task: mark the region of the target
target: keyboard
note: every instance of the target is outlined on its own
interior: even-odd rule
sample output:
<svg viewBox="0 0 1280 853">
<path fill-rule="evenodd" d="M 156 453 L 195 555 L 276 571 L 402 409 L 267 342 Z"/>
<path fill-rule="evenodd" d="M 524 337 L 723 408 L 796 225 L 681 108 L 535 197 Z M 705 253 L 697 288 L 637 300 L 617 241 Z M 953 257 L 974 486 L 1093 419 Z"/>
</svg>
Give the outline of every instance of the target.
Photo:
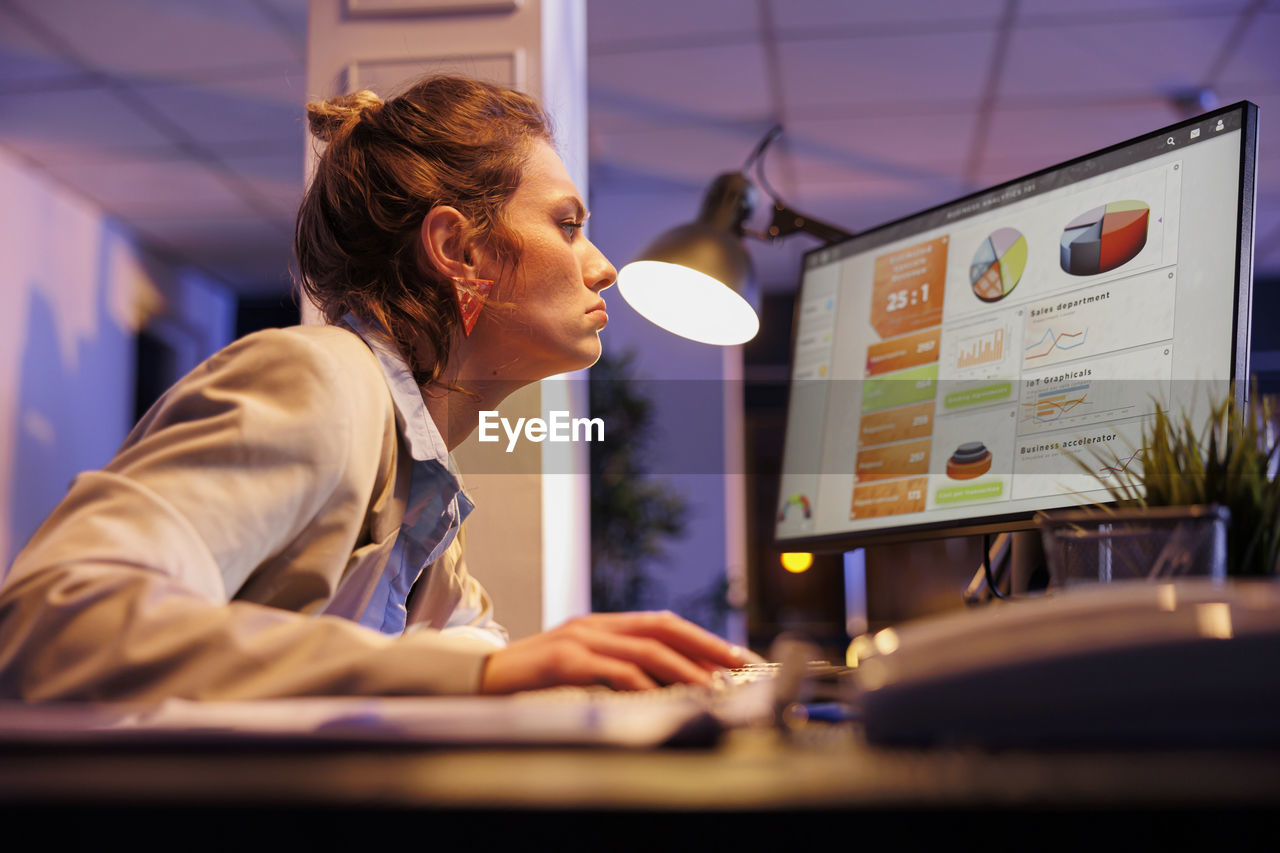
<svg viewBox="0 0 1280 853">
<path fill-rule="evenodd" d="M 29 705 L 0 703 L 0 741 L 17 739 L 26 742 L 91 743 L 114 742 L 137 743 L 340 742 L 439 745 L 576 745 L 650 747 L 670 744 L 711 745 L 730 727 L 772 722 L 776 666 L 759 665 L 718 674 L 708 686 L 675 685 L 647 691 L 625 692 L 601 688 L 560 687 L 505 696 L 376 697 L 315 697 L 235 702 L 166 701 L 154 706 L 100 705 Z"/>
<path fill-rule="evenodd" d="M 153 706 L 106 705 L 0 704 L 0 741 L 83 743 L 124 742 L 193 743 L 281 742 L 380 743 L 435 745 L 582 745 L 642 748 L 666 745 L 710 745 L 733 727 L 777 724 L 780 708 L 794 701 L 822 701 L 847 669 L 797 657 L 781 662 L 757 663 L 715 673 L 708 685 L 673 685 L 646 691 L 616 691 L 603 687 L 559 687 L 502 696 L 373 697 L 307 697 L 236 702 L 169 700 Z"/>
<path fill-rule="evenodd" d="M 677 684 L 646 691 L 617 691 L 604 687 L 559 687 L 516 694 L 511 700 L 534 725 L 554 724 L 574 738 L 587 742 L 631 746 L 646 746 L 714 740 L 725 728 L 772 723 L 775 710 L 775 686 L 780 666 L 766 662 L 717 672 L 708 685 Z"/>
</svg>

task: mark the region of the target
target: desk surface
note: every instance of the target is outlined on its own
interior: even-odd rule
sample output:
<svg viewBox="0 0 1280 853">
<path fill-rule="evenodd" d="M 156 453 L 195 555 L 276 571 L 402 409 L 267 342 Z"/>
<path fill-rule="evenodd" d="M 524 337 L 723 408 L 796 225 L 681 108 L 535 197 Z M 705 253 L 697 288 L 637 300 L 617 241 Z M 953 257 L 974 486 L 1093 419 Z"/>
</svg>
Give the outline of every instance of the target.
<svg viewBox="0 0 1280 853">
<path fill-rule="evenodd" d="M 988 751 L 968 749 L 887 749 L 871 747 L 850 727 L 826 727 L 788 739 L 771 730 L 734 730 L 718 748 L 693 750 L 416 748 L 223 746 L 71 748 L 0 743 L 0 804 L 38 806 L 69 805 L 315 807 L 327 809 L 383 808 L 493 810 L 529 809 L 670 812 L 741 812 L 989 809 L 1247 809 L 1280 807 L 1280 751 Z"/>
</svg>

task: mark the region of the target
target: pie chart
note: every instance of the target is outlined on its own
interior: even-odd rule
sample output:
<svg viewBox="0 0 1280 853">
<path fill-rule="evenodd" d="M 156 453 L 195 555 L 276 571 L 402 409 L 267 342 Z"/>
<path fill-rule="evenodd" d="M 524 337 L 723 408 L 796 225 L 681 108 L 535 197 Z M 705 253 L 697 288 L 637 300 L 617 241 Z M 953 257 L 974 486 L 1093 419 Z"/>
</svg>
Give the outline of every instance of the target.
<svg viewBox="0 0 1280 853">
<path fill-rule="evenodd" d="M 973 291 L 978 298 L 986 302 L 997 302 L 1009 294 L 1018 283 L 1025 269 L 1028 251 L 1025 237 L 1015 229 L 1006 227 L 995 231 L 984 241 L 976 252 L 970 267 L 970 278 Z"/>
<path fill-rule="evenodd" d="M 946 467 L 947 476 L 953 479 L 962 480 L 975 478 L 987 472 L 992 467 L 992 454 L 981 441 L 960 444 L 948 461 Z"/>
<path fill-rule="evenodd" d="M 1072 220 L 1064 229 L 1060 245 L 1060 265 L 1067 274 L 1081 276 L 1094 275 L 1115 269 L 1136 257 L 1146 244 L 1150 211 L 1148 205 L 1140 201 L 1128 200 L 1113 202 L 1094 208 Z"/>
</svg>

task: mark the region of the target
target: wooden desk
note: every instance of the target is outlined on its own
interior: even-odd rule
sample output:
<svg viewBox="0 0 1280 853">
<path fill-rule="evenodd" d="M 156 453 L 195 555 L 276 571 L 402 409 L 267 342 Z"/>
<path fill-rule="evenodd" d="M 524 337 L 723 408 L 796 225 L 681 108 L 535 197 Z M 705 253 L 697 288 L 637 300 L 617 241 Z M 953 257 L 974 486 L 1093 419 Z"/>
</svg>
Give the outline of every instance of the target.
<svg viewBox="0 0 1280 853">
<path fill-rule="evenodd" d="M 901 834 L 938 825 L 926 817 L 944 815 L 950 827 L 984 832 L 1008 827 L 1014 819 L 1056 820 L 1055 837 L 1098 841 L 1095 822 L 1060 819 L 1065 815 L 1107 811 L 1149 842 L 1153 833 L 1182 841 L 1201 829 L 1218 844 L 1257 822 L 1270 836 L 1280 797 L 1280 752 L 1231 751 L 1049 752 L 881 749 L 867 746 L 852 726 L 816 729 L 790 740 L 770 730 L 736 730 L 720 747 L 705 750 L 453 749 L 370 747 L 63 748 L 0 744 L 0 798 L 6 824 L 57 825 L 64 831 L 90 827 L 98 838 L 109 827 L 137 836 L 157 814 L 186 816 L 196 835 L 233 813 L 292 840 L 333 840 L 344 831 L 365 832 L 373 819 L 425 832 L 433 841 L 456 831 L 459 842 L 503 835 L 516 842 L 545 831 L 564 841 L 565 819 L 608 814 L 613 839 L 663 838 L 673 820 L 701 822 L 725 840 L 761 841 L 756 828 L 763 819 L 799 829 L 817 820 L 863 832 L 884 824 Z"/>
</svg>

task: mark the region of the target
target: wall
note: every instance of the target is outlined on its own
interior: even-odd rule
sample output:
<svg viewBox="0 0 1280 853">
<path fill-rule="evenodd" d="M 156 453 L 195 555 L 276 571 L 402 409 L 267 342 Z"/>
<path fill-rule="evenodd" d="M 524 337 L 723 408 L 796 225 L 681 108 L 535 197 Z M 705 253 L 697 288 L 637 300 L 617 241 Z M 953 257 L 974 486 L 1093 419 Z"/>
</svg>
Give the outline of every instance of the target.
<svg viewBox="0 0 1280 853">
<path fill-rule="evenodd" d="M 108 461 L 132 425 L 134 404 L 134 335 L 145 323 L 175 346 L 179 369 L 188 368 L 232 337 L 235 300 L 221 286 L 197 274 L 175 270 L 139 249 L 129 234 L 94 207 L 7 152 L 0 149 L 0 291 L 6 311 L 0 312 L 0 552 L 2 573 L 79 471 L 99 467 Z"/>
<path fill-rule="evenodd" d="M 649 460 L 649 473 L 681 495 L 687 507 L 685 535 L 668 543 L 664 557 L 648 567 L 649 576 L 660 589 L 651 605 L 673 609 L 739 642 L 746 642 L 743 615 L 718 613 L 710 599 L 720 583 L 731 582 L 739 605 L 745 593 L 745 493 L 741 453 L 742 405 L 742 349 L 717 347 L 688 341 L 658 328 L 631 309 L 614 288 L 605 292 L 610 320 L 602 336 L 606 355 L 635 351 L 635 373 L 655 402 L 655 428 Z M 619 269 L 634 258 L 657 233 L 696 217 L 704 188 L 689 188 L 683 195 L 663 186 L 659 192 L 644 176 L 607 172 L 592 174 L 592 187 L 609 189 L 591 200 L 591 238 Z"/>
</svg>

